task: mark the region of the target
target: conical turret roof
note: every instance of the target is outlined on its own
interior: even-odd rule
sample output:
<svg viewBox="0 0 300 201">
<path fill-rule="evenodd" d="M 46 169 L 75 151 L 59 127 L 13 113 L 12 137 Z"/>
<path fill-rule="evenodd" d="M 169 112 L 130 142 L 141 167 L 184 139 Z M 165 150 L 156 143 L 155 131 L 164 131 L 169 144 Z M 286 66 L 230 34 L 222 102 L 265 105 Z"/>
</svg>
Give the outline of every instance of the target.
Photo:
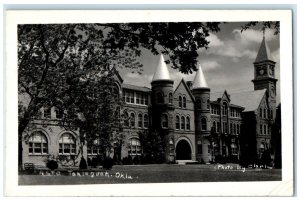
<svg viewBox="0 0 300 201">
<path fill-rule="evenodd" d="M 258 52 L 255 62 L 255 63 L 265 61 L 270 60 L 272 61 L 269 47 L 268 46 L 265 39 L 265 36 L 263 36 L 263 41 L 262 39 L 261 45 Z"/>
<path fill-rule="evenodd" d="M 204 74 L 202 70 L 202 68 L 200 64 L 198 64 L 198 70 L 195 76 L 193 83 L 192 89 L 207 88 L 209 88 L 206 81 Z"/>
<path fill-rule="evenodd" d="M 152 82 L 154 81 L 163 80 L 171 80 L 170 74 L 169 73 L 168 68 L 165 62 L 164 61 L 163 55 L 161 53 L 160 57 L 157 67 L 156 71 L 153 77 Z"/>
</svg>

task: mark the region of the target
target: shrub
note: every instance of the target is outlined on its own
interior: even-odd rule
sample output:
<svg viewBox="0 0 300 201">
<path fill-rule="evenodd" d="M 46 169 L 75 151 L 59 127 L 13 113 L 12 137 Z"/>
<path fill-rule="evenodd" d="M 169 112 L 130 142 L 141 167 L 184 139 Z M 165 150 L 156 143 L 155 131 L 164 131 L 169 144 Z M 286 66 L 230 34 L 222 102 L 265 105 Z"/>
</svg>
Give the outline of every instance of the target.
<svg viewBox="0 0 300 201">
<path fill-rule="evenodd" d="M 47 168 L 51 169 L 49 170 L 54 170 L 58 168 L 58 164 L 57 161 L 53 160 L 49 160 L 47 163 Z"/>
<path fill-rule="evenodd" d="M 113 166 L 113 159 L 109 157 L 107 159 L 106 157 L 103 161 L 103 167 L 104 169 L 108 169 L 108 170 L 112 168 Z"/>
<path fill-rule="evenodd" d="M 79 169 L 87 169 L 87 163 L 84 157 L 81 157 L 80 164 L 79 165 Z"/>
</svg>

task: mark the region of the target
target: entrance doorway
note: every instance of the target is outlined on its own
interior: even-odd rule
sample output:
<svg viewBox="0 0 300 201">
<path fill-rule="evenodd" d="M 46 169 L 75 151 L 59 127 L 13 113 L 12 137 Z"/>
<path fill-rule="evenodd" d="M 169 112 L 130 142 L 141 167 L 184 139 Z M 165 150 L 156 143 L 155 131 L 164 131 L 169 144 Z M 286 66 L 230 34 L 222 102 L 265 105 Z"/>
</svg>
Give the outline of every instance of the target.
<svg viewBox="0 0 300 201">
<path fill-rule="evenodd" d="M 189 160 L 193 159 L 191 157 L 191 148 L 189 144 L 186 140 L 181 140 L 177 143 L 176 150 L 176 160 Z"/>
</svg>

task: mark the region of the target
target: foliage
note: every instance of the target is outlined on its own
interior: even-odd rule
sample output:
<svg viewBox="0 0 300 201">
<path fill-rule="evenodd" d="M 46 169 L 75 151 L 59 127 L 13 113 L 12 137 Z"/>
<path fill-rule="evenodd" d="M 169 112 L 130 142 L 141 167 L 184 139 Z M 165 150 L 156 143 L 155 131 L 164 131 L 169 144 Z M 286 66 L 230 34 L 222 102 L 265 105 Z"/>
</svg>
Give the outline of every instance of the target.
<svg viewBox="0 0 300 201">
<path fill-rule="evenodd" d="M 259 26 L 261 26 L 261 28 L 263 31 L 268 28 L 269 29 L 273 29 L 274 31 L 274 35 L 278 35 L 280 32 L 280 22 L 278 21 L 273 22 L 271 21 L 266 21 L 260 22 L 256 21 L 253 21 L 249 22 L 242 26 L 241 31 L 242 32 L 252 27 Z"/>
<path fill-rule="evenodd" d="M 58 168 L 58 164 L 57 161 L 53 160 L 51 160 L 47 162 L 47 168 L 51 169 L 49 170 L 54 170 Z"/>
<path fill-rule="evenodd" d="M 162 136 L 157 132 L 155 131 L 145 131 L 139 133 L 139 137 L 141 144 L 143 148 L 143 154 L 142 159 L 143 163 L 160 163 L 164 162 L 165 152 L 166 146 Z"/>
<path fill-rule="evenodd" d="M 106 157 L 103 161 L 103 168 L 108 170 L 112 168 L 113 167 L 113 163 L 114 163 L 113 159 L 109 157 Z"/>
</svg>

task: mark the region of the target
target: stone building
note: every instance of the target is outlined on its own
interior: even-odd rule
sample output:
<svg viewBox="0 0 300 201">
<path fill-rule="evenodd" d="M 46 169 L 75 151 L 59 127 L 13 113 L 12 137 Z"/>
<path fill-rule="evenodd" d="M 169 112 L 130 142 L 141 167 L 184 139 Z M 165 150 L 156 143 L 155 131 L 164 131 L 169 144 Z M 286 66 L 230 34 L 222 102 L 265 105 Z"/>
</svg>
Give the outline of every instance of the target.
<svg viewBox="0 0 300 201">
<path fill-rule="evenodd" d="M 166 144 L 165 157 L 165 162 L 176 161 L 197 161 L 207 163 L 215 160 L 217 156 L 222 156 L 233 162 L 237 162 L 242 156 L 250 159 L 260 157 L 263 151 L 271 148 L 271 134 L 276 112 L 276 93 L 275 62 L 271 60 L 268 46 L 263 38 L 254 65 L 254 91 L 249 91 L 229 94 L 226 90 L 221 93 L 212 93 L 207 83 L 200 64 L 193 81 L 186 82 L 183 78 L 176 87 L 162 56 L 161 57 L 151 83 L 151 88 L 126 84 L 116 70 L 116 83 L 125 104 L 121 110 L 123 115 L 129 119 L 128 124 L 123 130 L 125 138 L 120 154 L 121 159 L 128 156 L 135 157 L 143 154 L 143 150 L 138 133 L 151 129 L 157 131 L 163 136 Z M 65 130 L 59 125 L 62 114 L 54 108 L 46 108 L 41 111 L 43 120 L 35 120 L 31 123 L 36 125 L 25 131 L 29 137 L 23 140 L 23 163 L 33 163 L 39 165 L 44 165 L 44 157 L 50 154 L 72 156 L 77 154 L 79 145 L 78 130 Z M 99 154 L 99 150 L 84 145 L 83 156 L 89 158 L 95 157 Z"/>
</svg>

